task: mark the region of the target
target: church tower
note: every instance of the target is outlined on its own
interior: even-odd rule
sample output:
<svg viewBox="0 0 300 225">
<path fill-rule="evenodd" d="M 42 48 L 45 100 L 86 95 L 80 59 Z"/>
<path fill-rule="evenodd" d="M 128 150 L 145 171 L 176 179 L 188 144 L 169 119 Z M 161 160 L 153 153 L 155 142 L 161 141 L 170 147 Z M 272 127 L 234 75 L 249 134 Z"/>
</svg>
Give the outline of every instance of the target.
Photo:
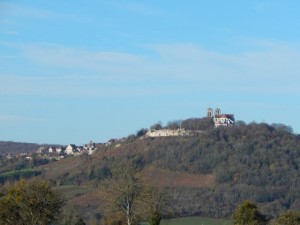
<svg viewBox="0 0 300 225">
<path fill-rule="evenodd" d="M 215 116 L 217 116 L 221 115 L 221 110 L 218 108 L 216 108 L 215 111 Z"/>
<path fill-rule="evenodd" d="M 212 108 L 208 108 L 207 111 L 207 117 L 212 118 L 213 116 L 213 109 Z"/>
</svg>

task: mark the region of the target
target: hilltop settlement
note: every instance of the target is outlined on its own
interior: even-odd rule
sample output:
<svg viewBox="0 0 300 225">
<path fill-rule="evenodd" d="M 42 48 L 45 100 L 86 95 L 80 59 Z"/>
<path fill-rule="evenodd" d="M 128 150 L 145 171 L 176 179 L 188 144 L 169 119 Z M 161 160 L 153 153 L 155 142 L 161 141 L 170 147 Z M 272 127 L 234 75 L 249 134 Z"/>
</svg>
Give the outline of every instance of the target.
<svg viewBox="0 0 300 225">
<path fill-rule="evenodd" d="M 235 125 L 235 121 L 234 114 L 222 114 L 219 108 L 214 109 L 208 107 L 207 111 L 206 116 L 200 119 L 193 118 L 181 121 L 177 121 L 171 122 L 166 126 L 164 127 L 160 124 L 156 124 L 152 125 L 150 129 L 142 129 L 138 131 L 136 136 L 140 138 L 172 137 L 181 136 L 196 136 L 209 128 L 228 127 L 232 127 Z M 7 159 L 18 158 L 23 158 L 27 160 L 31 160 L 34 158 L 40 158 L 50 160 L 60 160 L 68 156 L 78 156 L 84 154 L 92 155 L 97 149 L 96 145 L 97 146 L 109 146 L 115 143 L 115 147 L 120 147 L 122 143 L 128 139 L 125 137 L 123 138 L 115 139 L 111 139 L 104 143 L 97 143 L 97 144 L 92 141 L 88 143 L 81 146 L 76 146 L 75 144 L 61 145 L 43 145 L 39 146 L 37 150 L 31 151 L 25 151 L 18 153 L 14 154 L 10 152 L 2 153 L 2 157 Z"/>
</svg>

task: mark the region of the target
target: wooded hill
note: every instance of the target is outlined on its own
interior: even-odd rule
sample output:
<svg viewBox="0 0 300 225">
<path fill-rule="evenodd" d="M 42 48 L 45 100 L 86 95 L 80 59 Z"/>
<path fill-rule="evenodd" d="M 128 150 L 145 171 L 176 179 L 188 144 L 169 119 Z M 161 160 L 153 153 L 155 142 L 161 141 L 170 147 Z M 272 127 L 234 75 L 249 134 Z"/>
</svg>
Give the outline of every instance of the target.
<svg viewBox="0 0 300 225">
<path fill-rule="evenodd" d="M 210 128 L 196 136 L 190 137 L 167 137 L 149 138 L 132 135 L 121 141 L 117 141 L 109 146 L 99 145 L 97 151 L 92 155 L 82 155 L 78 157 L 71 157 L 37 167 L 41 172 L 41 177 L 50 181 L 65 193 L 68 203 L 69 210 L 75 210 L 85 218 L 91 220 L 99 217 L 103 211 L 103 202 L 100 196 L 96 194 L 97 187 L 101 181 L 110 175 L 110 166 L 119 162 L 130 161 L 143 167 L 143 173 L 157 186 L 165 187 L 171 197 L 175 216 L 201 215 L 211 217 L 230 217 L 238 204 L 247 199 L 258 204 L 262 212 L 270 217 L 275 217 L 287 209 L 300 210 L 300 136 L 293 134 L 290 128 L 284 125 L 252 124 L 247 125 L 241 122 L 236 127 L 228 128 L 221 127 L 216 129 Z"/>
<path fill-rule="evenodd" d="M 28 143 L 24 143 L 8 141 L 0 141 L 0 154 L 11 153 L 11 154 L 15 154 L 23 152 L 31 152 L 36 151 L 39 149 L 39 145 L 38 144 Z"/>
</svg>

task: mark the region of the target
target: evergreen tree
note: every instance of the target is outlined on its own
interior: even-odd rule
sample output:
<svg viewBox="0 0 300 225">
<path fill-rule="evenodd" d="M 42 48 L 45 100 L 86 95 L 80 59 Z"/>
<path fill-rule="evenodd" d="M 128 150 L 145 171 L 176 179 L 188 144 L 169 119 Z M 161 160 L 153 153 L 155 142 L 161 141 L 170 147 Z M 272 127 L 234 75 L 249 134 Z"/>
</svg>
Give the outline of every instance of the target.
<svg viewBox="0 0 300 225">
<path fill-rule="evenodd" d="M 0 199 L 0 224 L 7 225 L 44 225 L 51 224 L 57 221 L 60 217 L 62 207 L 64 202 L 61 196 L 58 192 L 53 191 L 48 183 L 43 181 L 41 182 L 36 181 L 32 182 L 26 182 L 22 180 L 10 186 L 3 190 L 2 195 Z"/>
<path fill-rule="evenodd" d="M 233 225 L 263 225 L 267 224 L 268 221 L 266 220 L 265 216 L 261 214 L 258 210 L 256 205 L 251 203 L 250 201 L 245 201 L 237 208 L 232 217 L 233 221 Z"/>
</svg>

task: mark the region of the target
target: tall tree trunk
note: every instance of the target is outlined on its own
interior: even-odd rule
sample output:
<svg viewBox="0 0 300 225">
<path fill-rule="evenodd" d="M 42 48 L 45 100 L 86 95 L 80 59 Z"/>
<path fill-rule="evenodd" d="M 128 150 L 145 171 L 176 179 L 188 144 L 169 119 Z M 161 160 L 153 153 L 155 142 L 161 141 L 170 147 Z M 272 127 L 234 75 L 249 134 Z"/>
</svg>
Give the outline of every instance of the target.
<svg viewBox="0 0 300 225">
<path fill-rule="evenodd" d="M 131 225 L 131 215 L 130 210 L 131 209 L 127 208 L 127 225 Z"/>
<path fill-rule="evenodd" d="M 127 197 L 127 209 L 126 213 L 127 217 L 127 225 L 131 225 L 131 205 L 129 201 L 128 196 Z"/>
</svg>

